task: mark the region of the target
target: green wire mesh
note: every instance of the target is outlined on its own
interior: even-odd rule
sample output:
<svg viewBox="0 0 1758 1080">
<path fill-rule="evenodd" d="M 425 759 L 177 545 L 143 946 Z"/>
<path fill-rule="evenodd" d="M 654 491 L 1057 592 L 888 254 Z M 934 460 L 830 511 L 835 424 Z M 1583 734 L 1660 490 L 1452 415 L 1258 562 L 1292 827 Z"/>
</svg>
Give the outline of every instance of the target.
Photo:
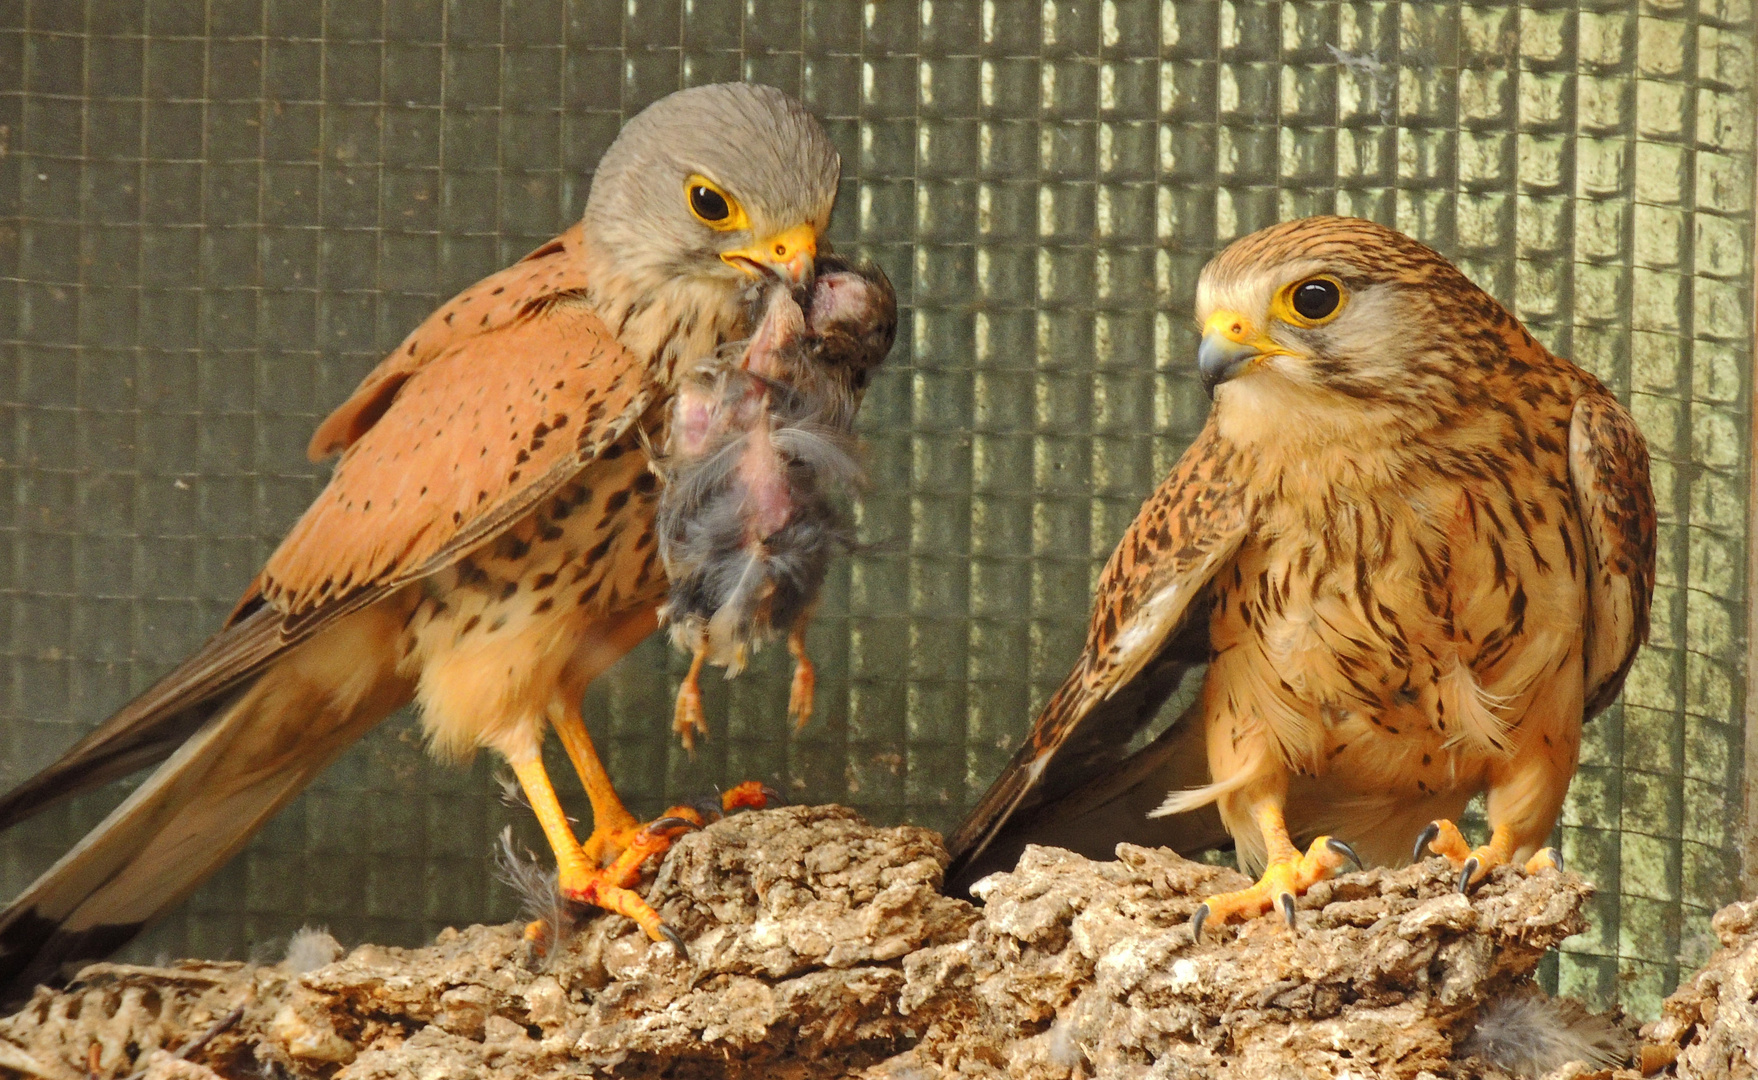
<svg viewBox="0 0 1758 1080">
<path fill-rule="evenodd" d="M 315 421 L 438 301 L 542 242 L 578 217 L 594 162 L 628 115 L 679 86 L 747 77 L 797 92 L 826 123 L 846 161 L 833 241 L 879 259 L 908 305 L 897 350 L 864 407 L 873 488 L 859 509 L 860 549 L 838 567 L 810 640 L 821 672 L 816 720 L 797 738 L 785 729 L 787 662 L 773 649 L 740 681 L 708 688 L 714 735 L 691 761 L 668 732 L 680 659 L 652 640 L 590 691 L 588 713 L 618 784 L 639 811 L 757 777 L 806 800 L 848 802 L 876 819 L 948 827 L 987 784 L 1078 652 L 1095 572 L 1140 502 L 1200 426 L 1207 404 L 1192 375 L 1194 275 L 1227 240 L 1288 216 L 1341 211 L 1391 223 L 1452 255 L 1550 346 L 1599 373 L 1629 402 L 1652 442 L 1663 530 L 1654 632 L 1618 706 L 1591 726 L 1561 835 L 1570 862 L 1600 883 L 1591 930 L 1566 948 L 1552 974 L 1563 990 L 1645 1014 L 1709 950 L 1706 915 L 1737 892 L 1742 779 L 1753 247 L 1753 10 L 1746 0 L 1500 4 L 737 0 L 150 0 L 9 0 L 0 4 L 0 598 L 0 783 L 24 778 L 206 637 L 322 481 L 302 452 Z M 350 939 L 412 944 L 446 924 L 511 917 L 489 850 L 506 823 L 538 847 L 522 813 L 498 804 L 489 761 L 464 771 L 430 764 L 406 716 L 368 737 L 133 952 L 260 954 L 307 921 Z M 17 892 L 123 796 L 113 791 L 80 798 L 0 838 L 0 887 Z"/>
</svg>

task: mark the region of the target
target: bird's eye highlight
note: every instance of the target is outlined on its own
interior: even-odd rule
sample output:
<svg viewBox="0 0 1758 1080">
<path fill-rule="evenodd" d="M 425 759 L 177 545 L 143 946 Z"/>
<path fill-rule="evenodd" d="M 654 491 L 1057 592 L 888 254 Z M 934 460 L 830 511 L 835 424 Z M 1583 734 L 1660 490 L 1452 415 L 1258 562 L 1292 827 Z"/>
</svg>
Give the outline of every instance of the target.
<svg viewBox="0 0 1758 1080">
<path fill-rule="evenodd" d="M 1288 294 L 1289 306 L 1299 319 L 1309 324 L 1322 323 L 1336 314 L 1342 305 L 1343 293 L 1340 283 L 1329 277 L 1316 277 L 1296 284 Z"/>
<path fill-rule="evenodd" d="M 723 221 L 730 216 L 731 210 L 725 198 L 720 192 L 704 185 L 695 185 L 690 190 L 690 205 L 696 216 L 708 223 L 717 223 Z"/>
<path fill-rule="evenodd" d="M 685 189 L 686 201 L 691 213 L 698 221 L 718 231 L 728 231 L 745 227 L 747 223 L 746 216 L 738 201 L 711 181 L 699 175 L 692 175 L 686 182 Z"/>
</svg>

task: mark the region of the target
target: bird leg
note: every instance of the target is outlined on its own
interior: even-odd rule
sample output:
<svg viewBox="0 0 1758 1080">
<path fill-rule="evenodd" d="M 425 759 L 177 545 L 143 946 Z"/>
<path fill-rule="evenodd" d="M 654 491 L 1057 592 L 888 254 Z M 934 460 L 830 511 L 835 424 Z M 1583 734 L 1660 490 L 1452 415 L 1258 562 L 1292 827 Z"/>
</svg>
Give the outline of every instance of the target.
<svg viewBox="0 0 1758 1080">
<path fill-rule="evenodd" d="M 1519 846 L 1514 828 L 1505 822 L 1494 826 L 1489 844 L 1472 849 L 1455 824 L 1449 820 L 1442 819 L 1430 823 L 1420 834 L 1416 843 L 1412 861 L 1422 861 L 1425 848 L 1431 853 L 1445 857 L 1459 873 L 1458 888 L 1462 892 L 1483 879 L 1493 868 L 1510 863 Z M 1546 868 L 1561 870 L 1564 865 L 1562 854 L 1552 846 L 1537 850 L 1524 864 L 1525 872 L 1533 873 Z"/>
<path fill-rule="evenodd" d="M 787 639 L 787 647 L 795 662 L 790 692 L 788 715 L 793 722 L 796 730 L 802 729 L 809 721 L 813 713 L 815 685 L 815 668 L 807 653 L 805 645 L 805 632 L 808 619 L 803 617 L 796 622 Z"/>
<path fill-rule="evenodd" d="M 1541 739 L 1533 737 L 1494 772 L 1486 795 L 1486 809 L 1491 828 L 1490 843 L 1472 850 L 1454 823 L 1439 819 L 1425 828 L 1416 843 L 1413 862 L 1423 858 L 1424 848 L 1446 857 L 1458 873 L 1458 889 L 1465 891 L 1485 877 L 1492 868 L 1514 861 L 1524 852 L 1534 853 L 1524 863 L 1528 874 L 1547 867 L 1563 869 L 1563 858 L 1554 848 L 1540 848 L 1553 829 L 1576 764 L 1579 726 L 1571 729 L 1559 724 Z"/>
<path fill-rule="evenodd" d="M 679 689 L 675 705 L 673 727 L 687 751 L 693 754 L 695 735 L 698 731 L 705 736 L 708 732 L 700 684 L 700 676 L 708 650 L 705 632 L 696 643 L 690 668 Z"/>
<path fill-rule="evenodd" d="M 703 827 L 703 814 L 689 806 L 674 806 L 652 822 L 640 823 L 618 797 L 589 737 L 577 707 L 571 707 L 552 723 L 581 780 L 593 809 L 593 830 L 584 843 L 577 842 L 539 757 L 512 764 L 557 859 L 560 891 L 569 899 L 630 917 L 653 940 L 670 940 L 683 952 L 683 942 L 643 898 L 633 892 L 647 858 L 664 853 L 679 834 Z M 765 794 L 761 784 L 743 784 L 729 790 L 721 797 L 725 811 L 766 805 Z"/>
<path fill-rule="evenodd" d="M 643 898 L 630 890 L 639 881 L 641 860 L 668 847 L 674 834 L 696 826 L 680 818 L 662 818 L 645 827 L 637 827 L 616 861 L 608 869 L 593 866 L 575 837 L 539 756 L 511 763 L 557 860 L 559 889 L 568 899 L 602 908 L 631 918 L 654 940 L 669 939 L 682 951 L 682 942 Z M 527 940 L 533 940 L 533 927 L 527 927 Z"/>
<path fill-rule="evenodd" d="M 1248 889 L 1208 897 L 1191 916 L 1193 937 L 1200 939 L 1204 924 L 1211 920 L 1223 924 L 1236 915 L 1243 917 L 1257 916 L 1275 907 L 1280 909 L 1289 928 L 1295 925 L 1295 899 L 1314 884 L 1334 874 L 1348 861 L 1360 867 L 1360 860 L 1345 842 L 1323 835 L 1313 841 L 1304 856 L 1294 847 L 1287 830 L 1280 798 L 1267 797 L 1260 801 L 1254 813 L 1268 851 L 1268 863 L 1260 879 Z"/>
</svg>

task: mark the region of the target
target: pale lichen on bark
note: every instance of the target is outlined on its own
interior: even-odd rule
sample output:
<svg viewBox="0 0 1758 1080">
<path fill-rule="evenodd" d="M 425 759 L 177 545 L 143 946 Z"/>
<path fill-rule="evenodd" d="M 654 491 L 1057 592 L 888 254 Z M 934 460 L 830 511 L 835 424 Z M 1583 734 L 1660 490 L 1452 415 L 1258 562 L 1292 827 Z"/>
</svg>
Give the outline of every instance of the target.
<svg viewBox="0 0 1758 1080">
<path fill-rule="evenodd" d="M 21 1013 L 0 1022 L 0 1071 L 67 1080 L 143 1075 L 159 1080 L 268 1076 L 356 1080 L 526 1079 L 595 1076 L 924 1078 L 946 1076 L 1049 1078 L 1085 1077 L 1502 1076 L 1490 1065 L 1458 1054 L 1483 1005 L 1530 989 L 1541 956 L 1584 925 L 1580 910 L 1592 888 L 1572 874 L 1499 872 L 1465 897 L 1441 864 L 1352 874 L 1318 886 L 1300 903 L 1296 933 L 1269 918 L 1191 938 L 1187 919 L 1203 895 L 1242 884 L 1240 875 L 1157 851 L 1123 846 L 1116 862 L 1095 862 L 1053 849 L 1030 848 L 1016 871 L 983 882 L 981 907 L 940 895 L 945 853 L 938 836 L 921 828 L 873 828 L 842 807 L 798 807 L 739 815 L 682 839 L 652 877 L 648 896 L 690 944 L 687 960 L 617 916 L 594 916 L 538 963 L 515 925 L 448 930 L 424 949 L 363 946 L 319 968 L 190 962 L 160 969 L 95 964 L 64 992 L 41 991 Z M 1724 916 L 1720 976 L 1683 988 L 1650 1040 L 1670 1047 L 1680 1077 L 1738 1076 L 1724 1067 L 1753 1043 L 1753 914 Z M 187 1061 L 174 1053 L 207 1036 Z"/>
</svg>

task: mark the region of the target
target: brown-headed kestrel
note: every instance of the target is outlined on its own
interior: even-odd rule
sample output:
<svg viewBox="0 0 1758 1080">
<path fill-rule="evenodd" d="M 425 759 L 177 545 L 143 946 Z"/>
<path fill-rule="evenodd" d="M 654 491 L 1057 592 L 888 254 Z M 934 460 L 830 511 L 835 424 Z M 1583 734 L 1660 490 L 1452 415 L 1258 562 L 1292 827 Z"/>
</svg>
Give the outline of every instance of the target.
<svg viewBox="0 0 1758 1080">
<path fill-rule="evenodd" d="M 1465 889 L 1495 866 L 1525 859 L 1528 870 L 1557 860 L 1546 843 L 1576 767 L 1582 724 L 1613 701 L 1647 631 L 1655 562 L 1655 518 L 1645 442 L 1631 417 L 1596 378 L 1544 349 L 1504 308 L 1428 247 L 1371 222 L 1322 216 L 1274 226 L 1236 241 L 1206 266 L 1198 284 L 1199 372 L 1215 403 L 1202 432 L 1130 526 L 1102 573 L 1084 654 L 1038 718 L 1027 741 L 953 838 L 950 879 L 962 886 L 1009 862 L 1026 842 L 1050 842 L 1103 854 L 1119 840 L 1166 844 L 1188 852 L 1232 838 L 1243 866 L 1263 873 L 1252 889 L 1208 899 L 1194 925 L 1278 908 L 1292 926 L 1295 897 L 1354 855 L 1391 866 L 1411 859 L 1411 840 L 1451 859 Z M 1151 721 L 1188 667 L 1208 661 L 1198 700 L 1149 747 L 1124 761 L 1124 746 Z M 1478 791 L 1487 793 L 1489 843 L 1472 850 L 1451 822 Z"/>
<path fill-rule="evenodd" d="M 599 162 L 581 223 L 459 295 L 423 322 L 315 432 L 312 455 L 342 454 L 327 487 L 273 554 L 224 630 L 186 662 L 0 803 L 0 825 L 168 756 L 168 760 L 109 817 L 0 915 L 0 975 L 13 1001 L 72 962 L 104 955 L 194 888 L 352 742 L 402 704 L 416 701 L 432 752 L 450 760 L 490 747 L 509 761 L 555 852 L 564 895 L 631 916 L 655 939 L 672 934 L 633 891 L 641 862 L 697 817 L 682 807 L 648 828 L 623 808 L 589 739 L 580 712 L 586 685 L 651 632 L 667 590 L 654 520 L 659 483 L 646 448 L 661 443 L 673 387 L 688 366 L 747 334 L 753 282 L 808 283 L 838 187 L 840 159 L 821 128 L 795 100 L 772 88 L 731 83 L 679 91 L 632 118 Z M 578 843 L 539 757 L 546 728 L 556 732 L 590 796 L 594 831 Z M 729 792 L 728 804 L 763 798 L 754 784 Z"/>
</svg>

